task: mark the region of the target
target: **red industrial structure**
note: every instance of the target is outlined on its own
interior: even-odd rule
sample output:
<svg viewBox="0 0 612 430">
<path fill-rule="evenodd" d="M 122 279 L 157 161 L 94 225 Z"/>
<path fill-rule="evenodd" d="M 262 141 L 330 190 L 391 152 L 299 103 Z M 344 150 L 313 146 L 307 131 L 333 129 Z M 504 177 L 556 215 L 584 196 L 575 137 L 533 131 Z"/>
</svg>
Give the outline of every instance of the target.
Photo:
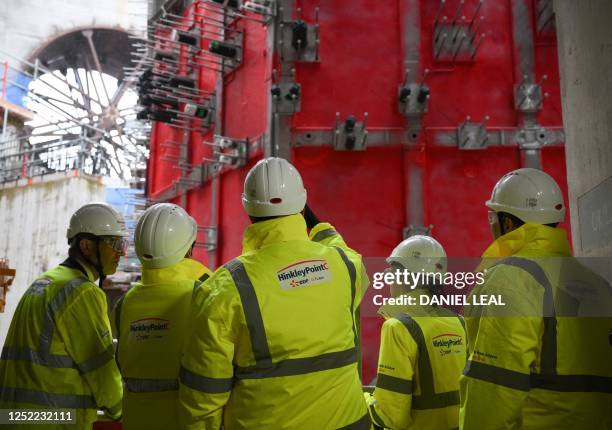
<svg viewBox="0 0 612 430">
<path fill-rule="evenodd" d="M 182 204 L 202 226 L 196 258 L 215 268 L 241 253 L 241 236 L 249 221 L 241 206 L 242 187 L 246 171 L 265 154 L 289 158 L 301 172 L 308 192 L 308 202 L 320 219 L 331 222 L 352 247 L 367 257 L 385 257 L 405 235 L 428 231 L 445 246 L 449 257 L 478 257 L 491 240 L 484 203 L 496 181 L 505 173 L 520 166 L 540 167 L 552 175 L 567 193 L 556 38 L 551 0 L 354 0 L 196 1 L 182 11 L 165 11 L 152 22 L 156 39 L 149 63 L 164 82 L 154 93 L 171 95 L 162 87 L 178 76 L 188 79 L 185 85 L 174 82 L 174 87 L 185 94 L 173 108 L 165 102 L 147 102 L 153 122 L 147 178 L 147 198 Z M 362 312 L 363 381 L 368 382 L 375 376 L 380 320 L 369 312 Z M 162 110 L 176 111 L 163 118 Z"/>
</svg>

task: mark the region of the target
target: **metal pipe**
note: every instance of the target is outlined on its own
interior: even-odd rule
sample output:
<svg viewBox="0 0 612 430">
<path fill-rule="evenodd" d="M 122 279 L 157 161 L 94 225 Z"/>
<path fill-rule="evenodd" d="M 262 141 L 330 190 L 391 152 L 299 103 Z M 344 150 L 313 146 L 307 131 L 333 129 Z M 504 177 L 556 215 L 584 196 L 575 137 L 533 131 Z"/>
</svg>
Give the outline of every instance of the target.
<svg viewBox="0 0 612 430">
<path fill-rule="evenodd" d="M 484 0 L 480 0 L 474 12 L 470 21 L 470 25 L 469 25 L 468 29 L 471 28 L 471 27 L 479 12 L 484 2 Z"/>
<path fill-rule="evenodd" d="M 26 60 L 21 59 L 4 50 L 0 49 L 0 53 L 21 62 L 34 69 L 39 69 L 49 76 L 54 78 L 64 83 L 74 90 L 79 91 L 78 87 L 71 84 L 68 80 L 63 78 L 61 79 L 51 70 L 39 64 L 38 65 L 30 62 Z M 102 105 L 99 101 L 92 98 L 87 94 L 83 94 L 84 97 L 86 97 L 95 102 L 102 107 Z M 31 74 L 19 69 L 13 68 L 14 70 L 18 70 L 23 73 L 30 77 L 37 79 Z"/>
<path fill-rule="evenodd" d="M 444 8 L 446 0 L 440 0 L 440 4 L 435 16 L 434 22 L 433 24 L 434 28 L 437 26 L 439 18 Z"/>
</svg>

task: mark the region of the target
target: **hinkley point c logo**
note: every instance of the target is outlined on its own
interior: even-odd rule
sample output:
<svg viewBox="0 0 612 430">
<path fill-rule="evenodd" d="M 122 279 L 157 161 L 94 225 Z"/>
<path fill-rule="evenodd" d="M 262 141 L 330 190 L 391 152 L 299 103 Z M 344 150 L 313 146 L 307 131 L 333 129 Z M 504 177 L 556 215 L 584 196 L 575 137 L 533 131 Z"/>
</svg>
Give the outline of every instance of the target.
<svg viewBox="0 0 612 430">
<path fill-rule="evenodd" d="M 445 333 L 432 338 L 432 344 L 435 349 L 442 355 L 446 355 L 454 353 L 465 353 L 462 347 L 463 345 L 463 340 L 462 336 L 452 333 Z"/>
<path fill-rule="evenodd" d="M 277 271 L 277 278 L 282 289 L 288 290 L 316 285 L 331 280 L 331 274 L 327 260 L 303 260 L 292 264 Z"/>
</svg>

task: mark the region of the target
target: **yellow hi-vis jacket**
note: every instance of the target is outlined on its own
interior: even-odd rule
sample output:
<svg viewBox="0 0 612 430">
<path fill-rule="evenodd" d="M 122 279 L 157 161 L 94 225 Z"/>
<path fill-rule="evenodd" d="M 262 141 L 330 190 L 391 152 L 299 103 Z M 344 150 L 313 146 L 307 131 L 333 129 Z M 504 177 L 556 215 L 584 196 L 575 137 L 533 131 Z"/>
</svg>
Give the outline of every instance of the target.
<svg viewBox="0 0 612 430">
<path fill-rule="evenodd" d="M 459 423 L 459 380 L 466 362 L 467 344 L 465 328 L 463 319 L 449 310 L 439 306 L 396 306 L 384 305 L 379 311 L 386 319 L 382 327 L 376 387 L 372 395 L 365 393 L 373 423 L 380 427 L 396 430 L 417 429 L 447 430 L 457 428 Z M 412 291 L 407 295 L 416 296 L 428 293 L 421 289 Z"/>
<path fill-rule="evenodd" d="M 136 284 L 116 304 L 111 319 L 118 341 L 117 360 L 124 382 L 123 415 L 123 430 L 172 430 L 178 428 L 177 408 L 178 402 L 178 380 L 181 350 L 188 330 L 192 296 L 195 285 L 200 284 L 199 280 L 210 275 L 211 271 L 194 259 L 183 259 L 178 263 L 165 268 L 143 270 L 141 282 Z"/>
<path fill-rule="evenodd" d="M 462 429 L 612 429 L 612 348 L 609 342 L 612 319 L 601 314 L 590 317 L 571 317 L 583 314 L 582 309 L 596 290 L 604 291 L 603 298 L 611 293 L 604 281 L 572 258 L 564 229 L 528 223 L 496 240 L 484 253 L 480 269 L 486 269 L 484 284 L 475 288 L 471 294 L 501 295 L 506 308 L 503 312 L 496 307 L 466 308 L 465 314 L 468 333 L 470 357 L 461 381 L 461 403 L 460 421 Z M 567 284 L 580 279 L 586 287 L 572 293 Z"/>
<path fill-rule="evenodd" d="M 121 415 L 122 386 L 121 378 L 114 359 L 111 330 L 107 314 L 106 294 L 94 283 L 95 277 L 91 268 L 83 262 L 69 259 L 60 265 L 44 273 L 30 285 L 22 297 L 14 314 L 1 356 L 0 367 L 0 408 L 21 409 L 33 408 L 72 409 L 76 411 L 76 425 L 56 426 L 52 428 L 90 429 L 97 416 L 97 409 L 105 410 L 110 417 L 117 418 Z M 45 428 L 38 425 L 31 425 L 33 429 Z"/>
<path fill-rule="evenodd" d="M 357 366 L 359 354 L 358 339 L 354 315 L 368 282 L 360 255 L 348 248 L 342 239 L 329 224 L 322 223 L 313 228 L 309 241 L 304 218 L 299 214 L 253 223 L 245 232 L 242 255 L 221 267 L 196 291 L 193 304 L 195 315 L 194 330 L 185 346 L 180 377 L 180 402 L 179 417 L 182 429 L 217 429 L 282 430 L 370 429 L 371 425 L 363 396 Z"/>
</svg>

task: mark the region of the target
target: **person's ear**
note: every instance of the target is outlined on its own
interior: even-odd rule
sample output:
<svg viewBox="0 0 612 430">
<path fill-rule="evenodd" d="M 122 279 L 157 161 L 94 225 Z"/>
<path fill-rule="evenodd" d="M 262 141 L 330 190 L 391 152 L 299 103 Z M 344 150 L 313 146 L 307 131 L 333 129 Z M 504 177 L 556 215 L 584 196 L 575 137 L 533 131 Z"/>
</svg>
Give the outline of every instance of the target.
<svg viewBox="0 0 612 430">
<path fill-rule="evenodd" d="M 93 243 L 91 240 L 85 239 L 80 239 L 79 242 L 79 249 L 82 255 L 87 256 L 91 255 L 91 251 Z"/>
</svg>

